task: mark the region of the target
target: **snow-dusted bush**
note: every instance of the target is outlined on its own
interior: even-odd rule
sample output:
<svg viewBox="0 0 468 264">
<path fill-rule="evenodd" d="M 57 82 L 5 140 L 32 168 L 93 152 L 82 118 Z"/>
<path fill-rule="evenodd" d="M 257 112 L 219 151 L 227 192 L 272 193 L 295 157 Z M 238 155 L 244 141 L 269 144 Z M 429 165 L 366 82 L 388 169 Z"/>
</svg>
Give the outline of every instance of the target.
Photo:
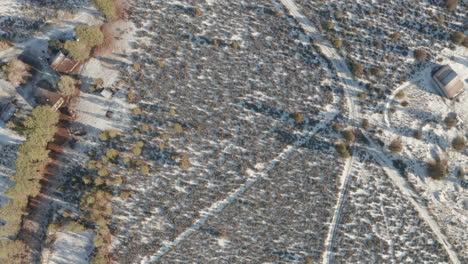
<svg viewBox="0 0 468 264">
<path fill-rule="evenodd" d="M 466 144 L 465 140 L 463 136 L 456 136 L 452 141 L 452 146 L 455 150 L 460 151 L 464 151 Z"/>
<path fill-rule="evenodd" d="M 429 162 L 427 165 L 427 172 L 430 177 L 437 180 L 441 180 L 445 178 L 447 176 L 447 172 L 448 170 L 446 164 L 446 162 Z"/>
</svg>

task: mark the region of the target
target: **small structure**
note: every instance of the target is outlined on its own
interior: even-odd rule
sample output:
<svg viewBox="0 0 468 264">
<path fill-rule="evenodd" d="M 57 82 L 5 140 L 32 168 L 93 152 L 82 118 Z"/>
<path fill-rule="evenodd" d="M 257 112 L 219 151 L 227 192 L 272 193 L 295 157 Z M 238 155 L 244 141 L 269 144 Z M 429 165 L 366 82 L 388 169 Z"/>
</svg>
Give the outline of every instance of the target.
<svg viewBox="0 0 468 264">
<path fill-rule="evenodd" d="M 101 92 L 100 94 L 107 99 L 113 98 L 112 97 L 114 94 L 113 90 L 108 88 L 104 88 Z"/>
<path fill-rule="evenodd" d="M 435 71 L 432 77 L 437 85 L 441 91 L 447 98 L 452 99 L 459 95 L 463 90 L 464 85 L 457 73 L 448 65 L 444 65 Z"/>
<path fill-rule="evenodd" d="M 75 61 L 71 59 L 66 56 L 60 51 L 59 51 L 56 56 L 52 59 L 50 66 L 56 71 L 61 73 L 68 74 L 73 73 L 78 74 L 81 72 L 82 64 L 81 62 Z"/>
</svg>

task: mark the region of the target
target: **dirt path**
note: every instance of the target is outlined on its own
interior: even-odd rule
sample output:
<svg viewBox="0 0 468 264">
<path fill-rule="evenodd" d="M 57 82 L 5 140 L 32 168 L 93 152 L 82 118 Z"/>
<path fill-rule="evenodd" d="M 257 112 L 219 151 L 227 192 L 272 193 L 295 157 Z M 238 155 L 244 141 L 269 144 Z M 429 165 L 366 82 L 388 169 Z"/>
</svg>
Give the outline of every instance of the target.
<svg viewBox="0 0 468 264">
<path fill-rule="evenodd" d="M 357 106 L 355 102 L 356 93 L 360 88 L 359 84 L 354 80 L 350 70 L 343 59 L 336 50 L 330 47 L 328 42 L 323 39 L 313 25 L 301 12 L 293 0 L 279 0 L 281 2 L 307 34 L 316 41 L 323 52 L 332 62 L 333 66 L 337 69 L 338 76 L 346 86 L 345 92 L 350 110 L 349 115 L 350 121 L 355 121 L 362 118 L 357 111 Z M 438 225 L 432 218 L 427 210 L 415 199 L 419 199 L 418 195 L 414 192 L 405 180 L 399 176 L 390 159 L 386 156 L 381 148 L 377 146 L 367 133 L 364 130 L 363 134 L 370 143 L 370 152 L 381 166 L 392 181 L 413 205 L 418 212 L 420 216 L 429 226 L 438 240 L 444 247 L 452 262 L 458 264 L 460 262 L 454 248 L 450 244 Z M 333 258 L 332 245 L 334 240 L 334 236 L 339 220 L 341 211 L 342 201 L 345 197 L 346 185 L 344 185 L 335 212 L 333 219 L 338 221 L 332 223 L 329 233 L 326 246 L 327 250 L 324 254 L 323 263 L 333 263 Z M 349 172 L 344 175 L 346 182 L 350 181 L 350 174 Z"/>
</svg>

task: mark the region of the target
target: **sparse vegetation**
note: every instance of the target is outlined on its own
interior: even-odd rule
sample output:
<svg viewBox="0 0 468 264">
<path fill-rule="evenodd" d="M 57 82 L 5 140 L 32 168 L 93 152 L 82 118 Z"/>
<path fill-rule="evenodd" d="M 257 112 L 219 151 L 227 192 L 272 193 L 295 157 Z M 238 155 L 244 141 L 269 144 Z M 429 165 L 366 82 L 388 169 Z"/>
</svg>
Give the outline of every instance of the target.
<svg viewBox="0 0 468 264">
<path fill-rule="evenodd" d="M 451 36 L 451 40 L 455 45 L 459 45 L 460 44 L 464 41 L 465 37 L 464 33 L 462 32 L 454 32 Z"/>
<path fill-rule="evenodd" d="M 343 130 L 343 135 L 345 139 L 347 144 L 350 144 L 354 142 L 355 138 L 355 136 L 352 130 L 345 130 L 344 132 Z"/>
<path fill-rule="evenodd" d="M 358 78 L 362 77 L 363 73 L 364 73 L 364 69 L 362 64 L 352 61 L 350 64 L 352 73 L 354 77 Z"/>
<path fill-rule="evenodd" d="M 445 7 L 450 11 L 452 11 L 456 9 L 458 5 L 458 0 L 446 0 L 444 4 Z"/>
</svg>

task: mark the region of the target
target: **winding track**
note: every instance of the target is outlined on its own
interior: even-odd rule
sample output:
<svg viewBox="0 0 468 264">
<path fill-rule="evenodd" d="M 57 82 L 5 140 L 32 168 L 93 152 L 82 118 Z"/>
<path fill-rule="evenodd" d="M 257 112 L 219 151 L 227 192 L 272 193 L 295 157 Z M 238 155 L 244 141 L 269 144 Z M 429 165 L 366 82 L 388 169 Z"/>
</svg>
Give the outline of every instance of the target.
<svg viewBox="0 0 468 264">
<path fill-rule="evenodd" d="M 348 67 L 336 50 L 324 44 L 327 43 L 321 36 L 310 21 L 301 12 L 293 0 L 279 0 L 283 5 L 295 19 L 309 37 L 317 40 L 317 44 L 323 52 L 331 61 L 336 70 L 338 76 L 346 86 L 345 93 L 349 108 L 349 117 L 350 121 L 356 121 L 356 119 L 361 118 L 357 111 L 357 107 L 354 100 L 359 84 L 355 81 Z M 403 178 L 399 176 L 398 172 L 394 167 L 390 159 L 384 154 L 384 150 L 378 146 L 365 131 L 362 132 L 369 142 L 369 152 L 383 168 L 385 172 L 400 191 L 410 202 L 418 212 L 420 216 L 429 226 L 439 242 L 442 244 L 449 256 L 451 262 L 456 264 L 460 263 L 457 254 L 437 224 L 431 217 L 427 209 L 423 207 L 419 201 L 419 197 Z M 350 181 L 350 173 L 349 166 L 345 168 L 343 183 L 338 202 L 333 218 L 326 242 L 326 250 L 323 257 L 323 263 L 333 263 L 333 254 L 332 250 L 334 237 L 340 217 L 342 204 L 346 194 L 347 187 Z M 354 161 L 352 158 L 347 161 L 347 166 Z"/>
</svg>

